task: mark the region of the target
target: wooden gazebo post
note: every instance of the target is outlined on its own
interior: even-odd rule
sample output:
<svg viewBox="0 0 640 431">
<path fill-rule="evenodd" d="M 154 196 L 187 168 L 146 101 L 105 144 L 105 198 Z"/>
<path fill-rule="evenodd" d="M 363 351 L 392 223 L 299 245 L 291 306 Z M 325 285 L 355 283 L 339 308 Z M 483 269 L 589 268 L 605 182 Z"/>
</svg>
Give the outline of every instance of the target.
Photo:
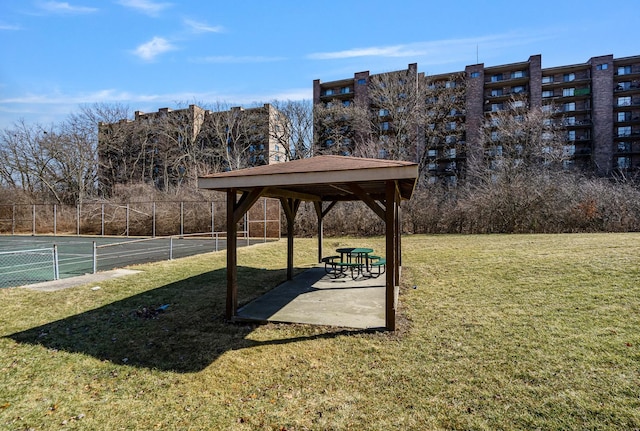
<svg viewBox="0 0 640 431">
<path fill-rule="evenodd" d="M 398 228 L 397 219 L 398 195 L 396 181 L 386 181 L 385 200 L 386 250 L 387 267 L 386 272 L 385 309 L 385 322 L 387 330 L 394 331 L 396 327 L 396 316 L 397 298 L 396 287 L 398 284 L 399 266 L 398 257 L 399 253 L 398 246 Z"/>
<path fill-rule="evenodd" d="M 230 320 L 236 315 L 238 306 L 237 257 L 237 242 L 238 224 L 244 215 L 260 197 L 264 191 L 264 187 L 256 187 L 250 192 L 243 192 L 240 200 L 237 200 L 237 194 L 238 190 L 234 188 L 227 189 L 227 215 L 226 219 L 227 225 L 227 287 L 226 310 L 226 318 Z"/>
</svg>

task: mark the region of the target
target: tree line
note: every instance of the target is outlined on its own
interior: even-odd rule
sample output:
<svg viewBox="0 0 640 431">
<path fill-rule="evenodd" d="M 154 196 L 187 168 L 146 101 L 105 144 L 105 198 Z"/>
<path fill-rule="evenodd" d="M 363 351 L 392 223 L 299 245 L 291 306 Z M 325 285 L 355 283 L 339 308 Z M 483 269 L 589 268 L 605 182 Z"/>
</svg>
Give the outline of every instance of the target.
<svg viewBox="0 0 640 431">
<path fill-rule="evenodd" d="M 109 138 L 99 137 L 98 123 L 114 125 L 133 116 L 128 106 L 117 104 L 84 105 L 62 122 L 48 126 L 18 122 L 0 132 L 0 197 L 2 202 L 80 204 L 89 201 L 166 200 L 176 196 L 210 200 L 212 193 L 195 189 L 197 178 L 207 173 L 259 164 L 260 144 L 266 138 L 280 146 L 287 160 L 311 157 L 316 154 L 332 154 L 416 161 L 419 166 L 419 183 L 413 199 L 405 204 L 404 229 L 409 232 L 450 233 L 617 231 L 640 229 L 640 189 L 635 178 L 623 175 L 599 179 L 587 171 L 572 168 L 572 156 L 561 118 L 554 117 L 552 111 L 528 107 L 525 99 L 511 99 L 507 109 L 490 114 L 481 125 L 464 122 L 464 76 L 454 76 L 438 81 L 420 78 L 412 70 L 372 76 L 365 98 L 346 101 L 337 98 L 314 105 L 311 101 L 271 101 L 274 115 L 251 115 L 252 109 L 236 110 L 225 104 L 196 105 L 221 115 L 211 116 L 208 125 L 195 124 L 197 115 L 154 117 L 154 121 L 138 122 L 125 129 L 111 128 Z M 348 226 L 340 215 L 324 223 L 329 234 L 353 234 L 376 233 L 380 230 L 357 204 L 345 204 L 343 209 L 351 214 Z M 297 234 L 314 234 L 313 211 L 297 220 Z M 467 143 L 464 138 L 468 127 L 479 127 L 479 142 Z"/>
</svg>

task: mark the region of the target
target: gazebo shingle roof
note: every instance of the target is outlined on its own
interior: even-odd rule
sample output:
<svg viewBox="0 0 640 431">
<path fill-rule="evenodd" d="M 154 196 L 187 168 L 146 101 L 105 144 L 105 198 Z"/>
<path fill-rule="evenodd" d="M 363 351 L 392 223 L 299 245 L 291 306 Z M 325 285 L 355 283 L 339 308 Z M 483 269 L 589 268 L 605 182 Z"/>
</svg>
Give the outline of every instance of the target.
<svg viewBox="0 0 640 431">
<path fill-rule="evenodd" d="M 222 191 L 236 189 L 241 192 L 257 187 L 266 187 L 265 196 L 276 197 L 291 195 L 299 196 L 305 200 L 324 201 L 359 200 L 353 193 L 349 185 L 356 184 L 374 198 L 384 195 L 385 181 L 396 179 L 402 199 L 410 199 L 417 179 L 417 164 L 411 162 L 326 155 L 280 163 L 208 175 L 199 178 L 198 187 Z"/>
</svg>

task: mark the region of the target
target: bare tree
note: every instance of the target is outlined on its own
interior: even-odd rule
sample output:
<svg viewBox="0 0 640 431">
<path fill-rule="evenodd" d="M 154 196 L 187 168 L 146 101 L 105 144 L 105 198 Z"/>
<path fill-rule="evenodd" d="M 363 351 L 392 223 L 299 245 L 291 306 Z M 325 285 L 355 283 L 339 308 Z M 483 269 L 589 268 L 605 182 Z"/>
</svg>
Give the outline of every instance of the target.
<svg viewBox="0 0 640 431">
<path fill-rule="evenodd" d="M 56 140 L 53 126 L 46 128 L 38 124 L 30 126 L 20 119 L 12 128 L 2 130 L 0 141 L 0 155 L 3 159 L 4 167 L 2 171 L 3 181 L 15 188 L 21 190 L 33 199 L 39 198 L 41 199 L 48 195 L 52 195 L 57 201 L 61 201 L 58 192 L 59 188 L 55 172 L 55 160 L 59 155 L 57 151 L 57 146 L 52 144 Z"/>
<path fill-rule="evenodd" d="M 464 104 L 465 80 L 462 74 L 432 77 L 426 77 L 411 66 L 408 70 L 386 73 L 371 76 L 365 96 L 360 95 L 353 100 L 343 101 L 339 99 L 316 105 L 314 113 L 317 151 L 321 153 L 352 155 L 360 157 L 383 158 L 418 162 L 421 179 L 426 177 L 431 166 L 440 164 L 444 160 L 449 160 L 449 166 L 456 164 L 451 161 L 464 157 Z"/>
<path fill-rule="evenodd" d="M 268 112 L 264 111 L 269 107 L 245 109 L 238 107 L 231 107 L 218 103 L 206 118 L 201 131 L 201 146 L 208 149 L 207 157 L 215 166 L 216 171 L 241 169 L 245 167 L 259 165 L 268 163 L 268 147 L 265 142 L 269 139 L 269 123 Z"/>
<path fill-rule="evenodd" d="M 506 104 L 508 108 L 494 113 L 482 125 L 481 152 L 470 152 L 468 159 L 469 180 L 489 180 L 493 183 L 501 181 L 510 182 L 521 176 L 527 176 L 561 168 L 563 161 L 569 159 L 572 155 L 567 149 L 566 133 L 561 121 L 552 117 L 550 112 L 539 108 L 530 108 L 524 99 L 513 98 Z"/>
<path fill-rule="evenodd" d="M 306 100 L 298 101 L 288 101 L 283 102 L 275 101 L 271 103 L 275 109 L 275 113 L 270 119 L 269 131 L 271 138 L 285 149 L 286 160 L 293 160 L 311 157 L 314 153 L 313 136 L 313 109 L 312 102 Z"/>
<path fill-rule="evenodd" d="M 315 153 L 319 154 L 352 155 L 363 157 L 362 153 L 357 151 L 358 148 L 363 148 L 369 145 L 373 140 L 368 127 L 369 110 L 366 104 L 348 103 L 338 100 L 333 100 L 326 103 L 315 105 L 313 109 Z"/>
</svg>

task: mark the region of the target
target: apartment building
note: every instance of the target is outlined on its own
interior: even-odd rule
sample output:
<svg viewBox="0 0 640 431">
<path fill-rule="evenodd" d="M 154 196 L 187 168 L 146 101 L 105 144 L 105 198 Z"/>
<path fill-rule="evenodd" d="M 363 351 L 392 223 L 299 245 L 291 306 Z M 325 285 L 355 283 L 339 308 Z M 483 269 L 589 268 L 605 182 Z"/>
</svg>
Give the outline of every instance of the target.
<svg viewBox="0 0 640 431">
<path fill-rule="evenodd" d="M 161 108 L 157 112 L 145 113 L 137 110 L 133 120 L 124 119 L 114 123 L 99 123 L 98 153 L 99 157 L 99 180 L 105 192 L 109 193 L 115 185 L 139 182 L 150 183 L 161 189 L 185 183 L 195 183 L 199 175 L 219 171 L 283 162 L 286 158 L 285 146 L 277 140 L 273 129 L 283 129 L 278 123 L 283 118 L 270 103 L 259 107 L 246 109 L 236 107 L 223 111 L 210 111 L 193 104 L 183 109 Z"/>
<path fill-rule="evenodd" d="M 432 181 L 441 178 L 454 183 L 468 152 L 477 150 L 480 142 L 481 127 L 492 113 L 511 108 L 515 96 L 529 107 L 539 107 L 548 112 L 566 128 L 566 150 L 570 158 L 564 163 L 568 167 L 592 170 L 601 175 L 609 175 L 615 172 L 632 173 L 640 171 L 640 56 L 616 58 L 611 55 L 593 57 L 584 63 L 543 69 L 541 55 L 534 55 L 521 62 L 487 67 L 483 64 L 468 65 L 464 70 L 432 76 L 417 73 L 417 64 L 409 64 L 407 71 L 414 71 L 415 79 L 427 79 L 430 84 L 455 85 L 458 79 L 464 80 L 464 101 L 461 109 L 452 109 L 449 118 L 441 120 L 448 124 L 463 123 L 464 133 L 448 136 L 443 140 L 423 139 L 424 150 L 417 152 L 417 157 L 422 153 L 428 157 L 428 171 Z M 338 100 L 346 106 L 356 100 L 367 101 L 368 83 L 374 75 L 366 71 L 355 73 L 352 78 L 323 83 L 318 79 L 313 82 L 314 104 L 326 104 Z M 454 150 L 465 147 L 466 151 Z"/>
</svg>

